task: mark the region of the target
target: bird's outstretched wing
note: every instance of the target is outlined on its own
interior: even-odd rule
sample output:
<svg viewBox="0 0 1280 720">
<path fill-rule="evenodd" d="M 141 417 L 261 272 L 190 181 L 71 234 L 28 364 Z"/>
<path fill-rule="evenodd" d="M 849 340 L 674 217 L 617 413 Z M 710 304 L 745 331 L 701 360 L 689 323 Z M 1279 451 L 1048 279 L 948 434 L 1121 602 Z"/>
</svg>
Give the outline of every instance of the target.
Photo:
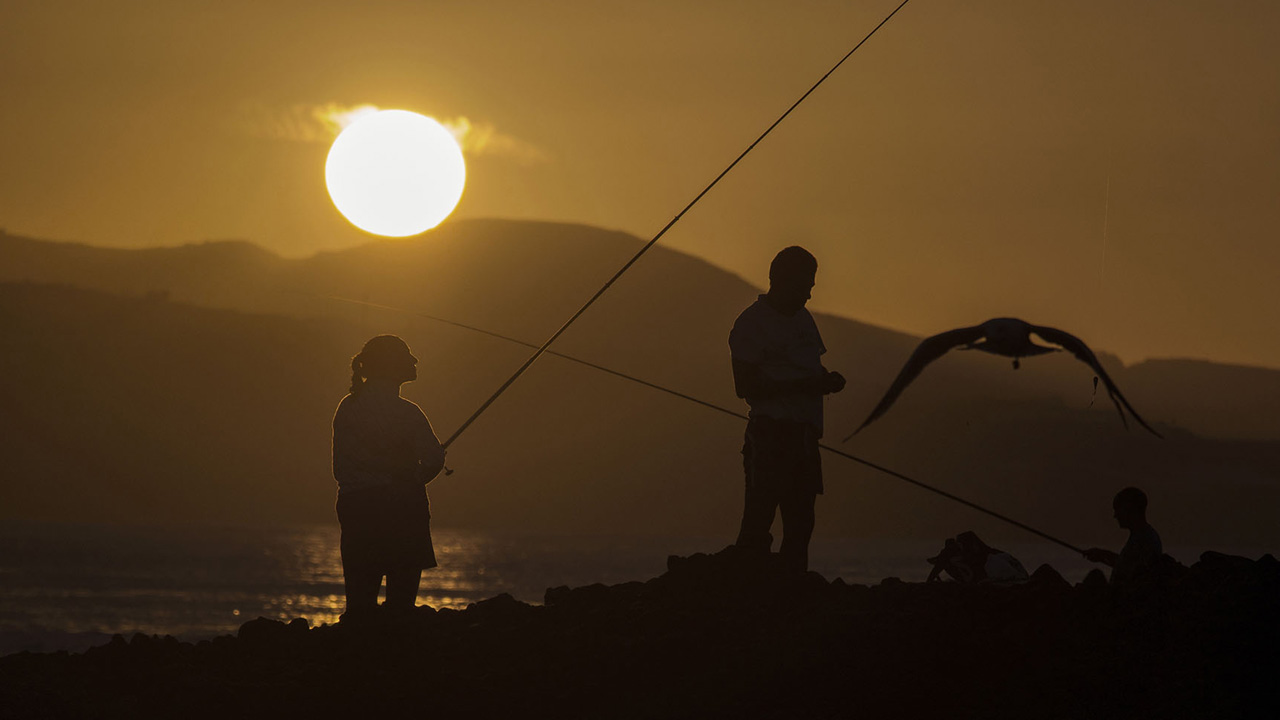
<svg viewBox="0 0 1280 720">
<path fill-rule="evenodd" d="M 1109 376 L 1102 367 L 1096 356 L 1083 341 L 1067 332 L 1044 326 L 1031 326 L 1031 331 L 1047 342 L 1053 343 L 1061 346 L 1081 361 L 1089 365 L 1102 381 L 1126 428 L 1128 427 L 1124 411 L 1128 411 L 1140 425 L 1157 437 L 1164 437 L 1148 425 L 1132 407 Z"/>
<path fill-rule="evenodd" d="M 984 329 L 981 325 L 944 332 L 927 338 L 921 342 L 908 360 L 891 386 L 864 422 L 852 433 L 843 439 L 842 443 L 847 441 L 886 412 L 902 392 L 921 372 L 927 365 L 955 347 L 976 342 L 984 337 Z"/>
</svg>

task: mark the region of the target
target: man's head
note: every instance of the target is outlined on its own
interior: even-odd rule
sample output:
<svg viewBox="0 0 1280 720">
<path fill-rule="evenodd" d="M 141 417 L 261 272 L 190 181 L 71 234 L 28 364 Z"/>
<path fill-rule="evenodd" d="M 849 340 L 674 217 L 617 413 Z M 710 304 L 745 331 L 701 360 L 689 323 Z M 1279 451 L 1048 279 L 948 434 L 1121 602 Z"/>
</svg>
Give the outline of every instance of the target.
<svg viewBox="0 0 1280 720">
<path fill-rule="evenodd" d="M 779 252 L 771 262 L 769 274 L 770 284 L 769 296 L 772 303 L 782 312 L 790 314 L 796 312 L 804 307 L 814 286 L 817 268 L 816 258 L 806 250 L 798 246 L 790 246 Z"/>
<path fill-rule="evenodd" d="M 1148 502 L 1147 497 L 1143 491 L 1135 487 L 1127 487 L 1116 494 L 1113 500 L 1114 517 L 1122 529 L 1132 529 L 1140 527 L 1146 523 L 1145 514 Z"/>
</svg>

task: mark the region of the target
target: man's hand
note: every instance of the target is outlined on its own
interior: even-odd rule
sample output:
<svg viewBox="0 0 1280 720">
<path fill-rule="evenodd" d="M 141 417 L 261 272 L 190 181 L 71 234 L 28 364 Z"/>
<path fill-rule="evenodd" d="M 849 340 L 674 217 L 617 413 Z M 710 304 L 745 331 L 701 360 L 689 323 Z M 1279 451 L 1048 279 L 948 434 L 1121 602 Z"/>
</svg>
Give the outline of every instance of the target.
<svg viewBox="0 0 1280 720">
<path fill-rule="evenodd" d="M 1089 561 L 1101 563 L 1114 567 L 1118 557 L 1114 552 L 1108 550 L 1097 548 L 1091 548 L 1083 552 L 1084 557 Z"/>
<path fill-rule="evenodd" d="M 826 372 L 822 375 L 790 380 L 774 380 L 766 377 L 760 366 L 733 360 L 733 369 L 736 392 L 739 398 L 756 397 L 763 398 L 785 393 L 811 393 L 823 395 L 840 392 L 847 384 L 844 378 L 839 372 Z"/>
<path fill-rule="evenodd" d="M 845 378 L 839 372 L 826 372 L 822 378 L 821 387 L 822 394 L 832 394 L 837 393 L 843 390 L 846 384 Z"/>
</svg>

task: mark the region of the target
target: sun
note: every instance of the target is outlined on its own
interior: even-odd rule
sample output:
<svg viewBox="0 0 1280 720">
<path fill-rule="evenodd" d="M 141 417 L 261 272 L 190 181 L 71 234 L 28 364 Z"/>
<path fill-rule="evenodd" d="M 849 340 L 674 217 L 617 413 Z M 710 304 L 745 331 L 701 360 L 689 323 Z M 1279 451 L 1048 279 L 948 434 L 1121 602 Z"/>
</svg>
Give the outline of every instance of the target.
<svg viewBox="0 0 1280 720">
<path fill-rule="evenodd" d="M 436 226 L 452 212 L 462 196 L 466 177 L 465 163 L 459 143 L 444 126 L 431 118 L 404 110 L 383 110 L 360 117 L 342 131 L 332 144 L 325 165 L 326 186 L 336 207 L 346 219 L 366 232 L 389 237 L 404 237 L 418 234 Z"/>
</svg>

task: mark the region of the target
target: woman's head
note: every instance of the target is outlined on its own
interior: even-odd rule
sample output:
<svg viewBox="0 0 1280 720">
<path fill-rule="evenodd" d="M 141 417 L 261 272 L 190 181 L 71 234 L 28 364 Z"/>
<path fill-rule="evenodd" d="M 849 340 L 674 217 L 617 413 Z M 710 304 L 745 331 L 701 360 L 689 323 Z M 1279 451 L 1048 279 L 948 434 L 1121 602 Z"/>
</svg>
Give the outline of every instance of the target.
<svg viewBox="0 0 1280 720">
<path fill-rule="evenodd" d="M 417 376 L 416 367 L 418 360 L 411 352 L 405 342 L 395 335 L 380 335 L 369 340 L 364 346 L 360 353 L 353 357 L 351 362 L 352 376 L 350 392 L 355 393 L 361 391 L 369 381 L 397 386 L 402 383 L 415 380 Z"/>
</svg>

